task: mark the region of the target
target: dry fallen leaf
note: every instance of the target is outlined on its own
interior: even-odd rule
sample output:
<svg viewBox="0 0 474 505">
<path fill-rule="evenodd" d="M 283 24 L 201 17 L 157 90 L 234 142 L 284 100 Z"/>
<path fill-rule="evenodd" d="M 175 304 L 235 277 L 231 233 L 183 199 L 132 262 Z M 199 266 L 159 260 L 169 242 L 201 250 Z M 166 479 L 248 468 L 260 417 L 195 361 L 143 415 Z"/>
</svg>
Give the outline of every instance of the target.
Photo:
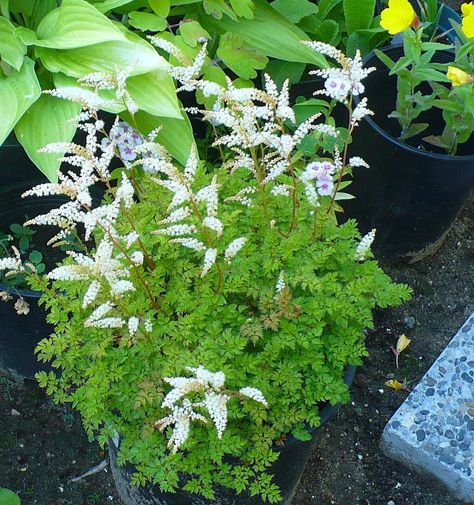
<svg viewBox="0 0 474 505">
<path fill-rule="evenodd" d="M 396 346 L 396 349 L 399 354 L 405 350 L 407 348 L 411 341 L 405 334 L 402 334 L 398 339 Z"/>
<path fill-rule="evenodd" d="M 385 386 L 395 390 L 401 390 L 409 392 L 410 391 L 405 381 L 402 383 L 395 379 L 392 379 L 385 382 Z"/>
<path fill-rule="evenodd" d="M 11 299 L 12 299 L 12 297 L 9 293 L 5 291 L 1 291 L 0 294 L 0 300 L 3 301 L 7 301 Z"/>
<path fill-rule="evenodd" d="M 399 367 L 399 355 L 407 348 L 411 341 L 405 334 L 401 334 L 397 341 L 396 347 L 395 349 L 392 345 L 391 349 L 395 356 L 396 366 L 398 369 Z"/>
<path fill-rule="evenodd" d="M 19 297 L 14 306 L 15 309 L 18 315 L 27 315 L 30 311 L 29 305 L 25 300 L 23 297 Z"/>
</svg>

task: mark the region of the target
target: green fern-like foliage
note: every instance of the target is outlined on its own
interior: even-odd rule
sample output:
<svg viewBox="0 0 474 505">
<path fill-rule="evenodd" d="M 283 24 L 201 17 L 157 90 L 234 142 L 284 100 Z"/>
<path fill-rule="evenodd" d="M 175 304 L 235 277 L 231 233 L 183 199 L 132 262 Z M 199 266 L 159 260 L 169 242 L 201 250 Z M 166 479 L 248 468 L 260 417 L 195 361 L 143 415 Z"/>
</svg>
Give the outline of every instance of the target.
<svg viewBox="0 0 474 505">
<path fill-rule="evenodd" d="M 353 220 L 337 226 L 330 218 L 316 222 L 303 196 L 296 207 L 296 219 L 286 199 L 272 199 L 267 210 L 277 223 L 271 227 L 264 220 L 261 207 L 248 208 L 231 201 L 221 206 L 218 214 L 224 226 L 222 240 L 226 243 L 242 235 L 248 242 L 220 276 L 216 268 L 201 278 L 202 266 L 195 253 L 154 232 L 170 201 L 169 192 L 146 176 L 141 181 L 143 198 L 131 208 L 131 219 L 121 218 L 116 228 L 123 234 L 130 233 L 132 221 L 153 261 L 153 267 L 139 266 L 139 273 L 159 302 L 152 308 L 143 289 L 129 293 L 118 302 L 122 317 L 151 317 L 154 322 L 152 333 L 130 336 L 124 330 L 83 327 L 91 309 L 82 307 L 82 297 L 89 283 L 56 281 L 50 286 L 46 279 L 32 281 L 35 288 L 45 291 L 42 302 L 49 311 L 48 321 L 56 326 L 54 334 L 40 343 L 38 350 L 41 359 L 50 360 L 59 372 L 41 373 L 38 379 L 57 402 L 68 402 L 80 411 L 88 434 L 106 445 L 109 437 L 119 431 L 121 439 L 120 462 L 130 461 L 136 468 L 134 484 L 157 483 L 166 492 L 180 487 L 213 499 L 216 485 L 260 495 L 272 503 L 282 498 L 269 470 L 279 454 L 273 450 L 275 442 L 288 434 L 307 440 L 308 430 L 319 425 L 319 408 L 324 403 L 348 402 L 349 394 L 343 379 L 347 364 L 359 365 L 367 352 L 364 343 L 364 329 L 373 327 L 372 309 L 397 305 L 409 298 L 409 288 L 393 283 L 373 259 L 358 262 L 355 253 L 361 237 Z M 182 375 L 185 367 L 203 364 L 211 371 L 223 370 L 230 390 L 249 384 L 259 388 L 268 402 L 268 409 L 255 402 L 230 401 L 228 423 L 221 440 L 211 424 L 195 423 L 183 450 L 172 455 L 167 447 L 169 432 L 161 433 L 153 427 L 156 420 L 166 414 L 160 406 L 167 387 L 162 378 Z M 219 171 L 222 202 L 246 184 L 245 178 Z M 195 184 L 207 185 L 215 171 L 201 168 Z M 276 297 L 275 282 L 284 270 L 285 285 Z"/>
</svg>

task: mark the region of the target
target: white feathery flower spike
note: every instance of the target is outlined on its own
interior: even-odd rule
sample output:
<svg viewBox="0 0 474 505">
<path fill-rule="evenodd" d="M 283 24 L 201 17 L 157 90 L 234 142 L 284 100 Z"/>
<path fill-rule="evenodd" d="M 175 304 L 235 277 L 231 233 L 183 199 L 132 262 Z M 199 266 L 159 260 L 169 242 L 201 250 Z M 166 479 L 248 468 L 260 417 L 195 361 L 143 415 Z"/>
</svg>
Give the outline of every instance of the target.
<svg viewBox="0 0 474 505">
<path fill-rule="evenodd" d="M 209 384 L 213 388 L 219 389 L 223 387 L 225 383 L 225 375 L 222 371 L 215 372 L 211 372 L 202 366 L 198 367 L 186 367 L 186 371 L 187 370 L 195 374 L 196 378 L 199 380 Z"/>
<path fill-rule="evenodd" d="M 111 293 L 118 296 L 135 289 L 132 282 L 128 280 L 130 273 L 128 269 L 117 259 L 113 257 L 113 247 L 111 242 L 107 238 L 103 238 L 92 257 L 72 251 L 67 252 L 74 260 L 76 264 L 68 265 L 62 265 L 52 270 L 48 275 L 49 279 L 70 281 L 79 280 L 90 280 L 94 286 L 91 292 L 86 292 L 88 299 L 92 296 L 97 288 L 95 283 L 100 279 L 104 279 L 108 283 Z"/>
<path fill-rule="evenodd" d="M 195 178 L 198 165 L 198 161 L 195 144 L 192 145 L 191 151 L 186 163 L 184 171 L 184 177 L 187 183 L 193 182 Z"/>
<path fill-rule="evenodd" d="M 263 405 L 268 406 L 268 404 L 262 393 L 259 389 L 251 387 L 244 387 L 239 390 L 240 394 L 252 399 L 263 404 Z"/>
<path fill-rule="evenodd" d="M 156 230 L 152 233 L 161 235 L 172 236 L 178 236 L 182 235 L 193 234 L 197 232 L 197 229 L 195 225 L 185 224 L 179 224 L 177 225 L 172 225 L 168 227 L 163 229 Z"/>
<path fill-rule="evenodd" d="M 161 419 L 157 420 L 154 424 L 160 431 L 164 431 L 167 427 L 173 425 L 173 432 L 168 442 L 168 446 L 174 453 L 185 443 L 189 436 L 191 421 L 199 421 L 207 424 L 207 418 L 196 409 L 204 409 L 207 413 L 215 426 L 218 439 L 222 438 L 228 421 L 228 414 L 227 403 L 234 396 L 247 397 L 268 406 L 263 394 L 259 389 L 251 387 L 242 388 L 235 394 L 225 388 L 225 375 L 222 371 L 211 372 L 200 365 L 199 367 L 186 367 L 186 370 L 192 373 L 195 377 L 164 377 L 164 381 L 173 387 L 166 395 L 161 404 L 162 409 L 171 409 L 170 414 Z M 186 396 L 192 393 L 192 398 L 201 397 L 194 402 Z"/>
<path fill-rule="evenodd" d="M 94 280 L 90 285 L 87 290 L 84 296 L 82 306 L 84 308 L 88 307 L 90 304 L 94 302 L 99 292 L 100 288 L 100 284 L 99 282 Z"/>
<path fill-rule="evenodd" d="M 142 251 L 136 251 L 130 254 L 130 259 L 132 263 L 136 266 L 142 265 L 144 261 L 144 255 Z"/>
<path fill-rule="evenodd" d="M 147 318 L 144 322 L 144 327 L 146 332 L 151 333 L 153 329 L 153 325 L 152 324 L 151 319 Z"/>
<path fill-rule="evenodd" d="M 354 109 L 352 113 L 351 122 L 351 129 L 358 125 L 363 118 L 369 115 L 374 115 L 374 112 L 367 107 L 367 98 L 364 96 Z"/>
<path fill-rule="evenodd" d="M 282 270 L 279 275 L 276 285 L 276 291 L 277 297 L 281 292 L 286 286 L 285 279 L 285 275 L 284 270 Z"/>
<path fill-rule="evenodd" d="M 200 421 L 207 424 L 207 419 L 202 415 L 193 411 L 191 402 L 186 398 L 181 405 L 174 405 L 171 407 L 172 411 L 170 415 L 155 422 L 154 424 L 160 431 L 164 431 L 169 425 L 174 425 L 172 436 L 170 438 L 167 445 L 171 449 L 172 453 L 176 453 L 179 448 L 185 443 L 189 436 L 191 421 Z"/>
<path fill-rule="evenodd" d="M 322 42 L 314 41 L 302 41 L 303 44 L 324 55 L 336 60 L 341 68 L 330 68 L 315 70 L 310 72 L 311 75 L 316 75 L 325 79 L 324 90 L 315 92 L 315 94 L 324 94 L 346 104 L 350 95 L 356 96 L 364 92 L 364 86 L 361 81 L 374 71 L 376 67 L 365 68 L 363 67 L 361 55 L 358 49 L 353 59 L 348 57 L 331 45 Z"/>
<path fill-rule="evenodd" d="M 355 258 L 359 261 L 363 261 L 366 259 L 369 252 L 372 244 L 375 238 L 376 230 L 375 228 L 369 232 L 365 235 L 362 238 L 356 249 Z"/>
<path fill-rule="evenodd" d="M 112 302 L 105 302 L 94 310 L 87 320 L 83 323 L 85 327 L 108 328 L 119 328 L 125 325 L 125 321 L 119 317 L 105 317 L 109 312 L 115 308 Z"/>
<path fill-rule="evenodd" d="M 228 263 L 229 263 L 233 260 L 240 250 L 245 244 L 247 242 L 247 238 L 246 237 L 242 237 L 235 239 L 229 243 L 224 253 L 224 260 Z"/>
<path fill-rule="evenodd" d="M 360 157 L 354 156 L 356 157 L 351 157 L 349 160 L 348 165 L 355 168 L 357 167 L 370 168 L 369 164 L 364 160 Z"/>
<path fill-rule="evenodd" d="M 191 215 L 191 211 L 190 207 L 186 206 L 185 207 L 181 207 L 173 211 L 169 214 L 167 218 L 161 220 L 158 224 L 167 224 L 176 223 L 180 221 L 182 221 L 189 217 Z"/>
<path fill-rule="evenodd" d="M 284 184 L 280 184 L 273 187 L 270 192 L 275 196 L 281 196 L 288 197 L 290 194 L 291 186 L 289 185 Z"/>
<path fill-rule="evenodd" d="M 204 187 L 197 192 L 195 196 L 196 200 L 200 202 L 205 202 L 207 210 L 207 215 L 211 217 L 215 217 L 217 213 L 218 203 L 218 191 L 217 176 L 214 176 L 210 185 Z"/>
<path fill-rule="evenodd" d="M 176 243 L 180 244 L 184 247 L 200 252 L 204 251 L 206 248 L 205 244 L 199 240 L 195 238 L 190 237 L 186 237 L 184 238 L 178 238 L 172 239 L 168 242 L 172 243 Z"/>
<path fill-rule="evenodd" d="M 208 391 L 205 395 L 202 405 L 206 408 L 217 430 L 217 437 L 221 439 L 227 424 L 227 403 L 230 398 L 227 394 L 220 394 L 213 391 Z"/>
<path fill-rule="evenodd" d="M 139 318 L 135 316 L 133 316 L 129 318 L 128 323 L 128 328 L 130 336 L 134 336 L 138 330 L 139 326 Z"/>
<path fill-rule="evenodd" d="M 0 258 L 0 270 L 16 271 L 20 271 L 22 268 L 22 263 L 20 258 L 19 255 L 15 257 Z"/>
<path fill-rule="evenodd" d="M 222 236 L 223 230 L 223 225 L 221 221 L 217 218 L 213 216 L 208 216 L 204 218 L 202 222 L 204 226 L 216 232 L 218 237 Z"/>
<path fill-rule="evenodd" d="M 208 248 L 205 253 L 202 272 L 201 273 L 201 277 L 204 277 L 209 271 L 216 261 L 218 251 L 214 248 Z"/>
</svg>

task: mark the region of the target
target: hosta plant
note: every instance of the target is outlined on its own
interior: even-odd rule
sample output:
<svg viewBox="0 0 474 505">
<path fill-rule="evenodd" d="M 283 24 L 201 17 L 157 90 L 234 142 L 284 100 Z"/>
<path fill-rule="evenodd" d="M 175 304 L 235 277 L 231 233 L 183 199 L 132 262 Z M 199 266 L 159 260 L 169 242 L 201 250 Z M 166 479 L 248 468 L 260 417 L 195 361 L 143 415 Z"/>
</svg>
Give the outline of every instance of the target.
<svg viewBox="0 0 474 505">
<path fill-rule="evenodd" d="M 94 71 L 110 71 L 127 68 L 126 74 L 128 90 L 140 112 L 157 117 L 165 124 L 160 139 L 177 158 L 185 158 L 179 147 L 173 144 L 173 134 L 179 129 L 183 145 L 188 136 L 187 152 L 192 139 L 187 122 L 183 119 L 175 91 L 173 80 L 165 70 L 168 64 L 144 38 L 129 30 L 116 20 L 110 19 L 93 5 L 85 0 L 32 0 L 28 1 L 12 0 L 1 0 L 0 5 L 0 129 L 0 146 L 13 130 L 30 158 L 51 181 L 57 181 L 59 162 L 57 154 L 38 153 L 38 149 L 53 141 L 71 142 L 76 130 L 73 123 L 69 122 L 80 110 L 80 105 L 41 93 L 42 89 L 61 88 L 73 91 L 77 86 L 77 80 Z M 122 104 L 114 102 L 113 97 L 101 97 L 99 105 L 102 110 L 119 113 L 125 110 Z M 144 88 L 153 92 L 153 97 L 143 93 Z"/>
<path fill-rule="evenodd" d="M 369 111 L 366 98 L 353 108 L 353 96 L 364 91 L 361 81 L 372 69 L 363 69 L 359 53 L 353 60 L 327 44 L 307 42 L 305 46 L 333 60 L 333 68 L 315 72 L 326 81 L 323 89 L 315 91 L 347 105 L 349 113 L 346 128 L 339 129 L 321 114 L 298 120 L 288 98 L 288 82 L 280 89 L 266 76 L 264 89 L 234 87 L 229 79 L 223 86 L 199 77 L 206 52 L 203 46 L 192 66 L 170 69 L 183 88 L 214 98 L 213 108 L 201 114 L 217 130 L 214 144 L 222 159 L 212 164 L 199 160 L 193 148 L 184 166 L 178 165 L 155 139 L 157 130 L 142 138 L 119 120 L 106 130 L 91 99 L 77 120 L 88 136 L 84 145 L 56 143 L 46 147 L 45 152 L 67 152 L 65 159 L 74 169 L 62 175 L 58 184 L 43 184 L 32 189 L 27 195 L 65 194 L 71 201 L 28 224 L 57 226 L 56 245 L 72 233 L 82 238 L 82 251 L 69 251 L 69 257 L 43 277 L 31 276 L 32 287 L 45 293 L 42 300 L 56 331 L 38 345 L 39 359 L 51 361 L 56 371 L 37 375 L 40 383 L 57 402 L 69 402 L 81 413 L 87 433 L 106 445 L 110 436 L 120 435 L 120 462 L 130 461 L 136 469 L 133 482 L 137 485 L 153 482 L 168 492 L 181 488 L 209 497 L 215 497 L 216 485 L 260 495 L 264 501 L 276 502 L 282 499 L 278 488 L 272 481 L 271 466 L 278 456 L 273 445 L 290 434 L 303 441 L 310 438 L 310 429 L 319 425 L 319 406 L 344 402 L 350 397 L 343 379 L 347 364 L 359 364 L 366 353 L 363 330 L 373 327 L 372 309 L 399 304 L 410 296 L 408 287 L 392 283 L 373 258 L 370 249 L 375 229 L 361 238 L 354 220 L 338 226 L 334 215 L 353 169 L 362 171 L 366 165 L 360 157 L 347 158 L 348 144 L 357 124 Z M 96 73 L 83 81 L 94 89 L 109 88 L 115 77 Z M 89 187 L 102 181 L 108 191 L 100 207 L 93 205 Z M 16 257 L 0 262 L 2 268 L 21 268 Z M 124 168 L 110 172 L 110 162 L 118 156 Z M 313 149 L 309 157 L 301 147 L 311 136 Z M 161 47 L 178 54 L 178 48 L 161 42 Z M 84 105 L 90 97 L 90 89 L 81 96 Z M 126 89 L 119 87 L 117 94 L 124 97 Z"/>
<path fill-rule="evenodd" d="M 293 83 L 299 82 L 307 64 L 327 65 L 324 58 L 301 45 L 298 41 L 305 39 L 320 41 L 345 48 L 353 55 L 358 47 L 367 52 L 387 40 L 387 34 L 379 25 L 375 12 L 376 0 L 321 0 L 316 2 L 309 0 L 275 0 L 226 0 L 160 1 L 148 0 L 136 1 L 127 0 L 118 2 L 96 2 L 97 8 L 109 9 L 109 15 L 121 20 L 127 27 L 165 38 L 179 47 L 191 59 L 197 55 L 199 40 L 209 40 L 208 51 L 213 65 L 204 64 L 205 79 L 221 83 L 226 80 L 222 70 L 230 71 L 243 80 L 259 78 L 263 69 L 272 76 L 279 85 L 287 78 Z"/>
</svg>

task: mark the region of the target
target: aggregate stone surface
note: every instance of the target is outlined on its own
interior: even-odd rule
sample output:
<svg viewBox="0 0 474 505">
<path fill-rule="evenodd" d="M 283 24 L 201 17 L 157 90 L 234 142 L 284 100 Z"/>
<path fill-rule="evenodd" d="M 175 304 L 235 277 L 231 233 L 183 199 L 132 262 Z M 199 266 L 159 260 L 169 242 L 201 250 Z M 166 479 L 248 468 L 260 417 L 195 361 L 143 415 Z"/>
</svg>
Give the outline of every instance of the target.
<svg viewBox="0 0 474 505">
<path fill-rule="evenodd" d="M 388 423 L 382 435 L 382 448 L 386 454 L 419 469 L 430 473 L 445 483 L 457 497 L 469 503 L 474 503 L 474 314 L 472 314 Z"/>
</svg>

